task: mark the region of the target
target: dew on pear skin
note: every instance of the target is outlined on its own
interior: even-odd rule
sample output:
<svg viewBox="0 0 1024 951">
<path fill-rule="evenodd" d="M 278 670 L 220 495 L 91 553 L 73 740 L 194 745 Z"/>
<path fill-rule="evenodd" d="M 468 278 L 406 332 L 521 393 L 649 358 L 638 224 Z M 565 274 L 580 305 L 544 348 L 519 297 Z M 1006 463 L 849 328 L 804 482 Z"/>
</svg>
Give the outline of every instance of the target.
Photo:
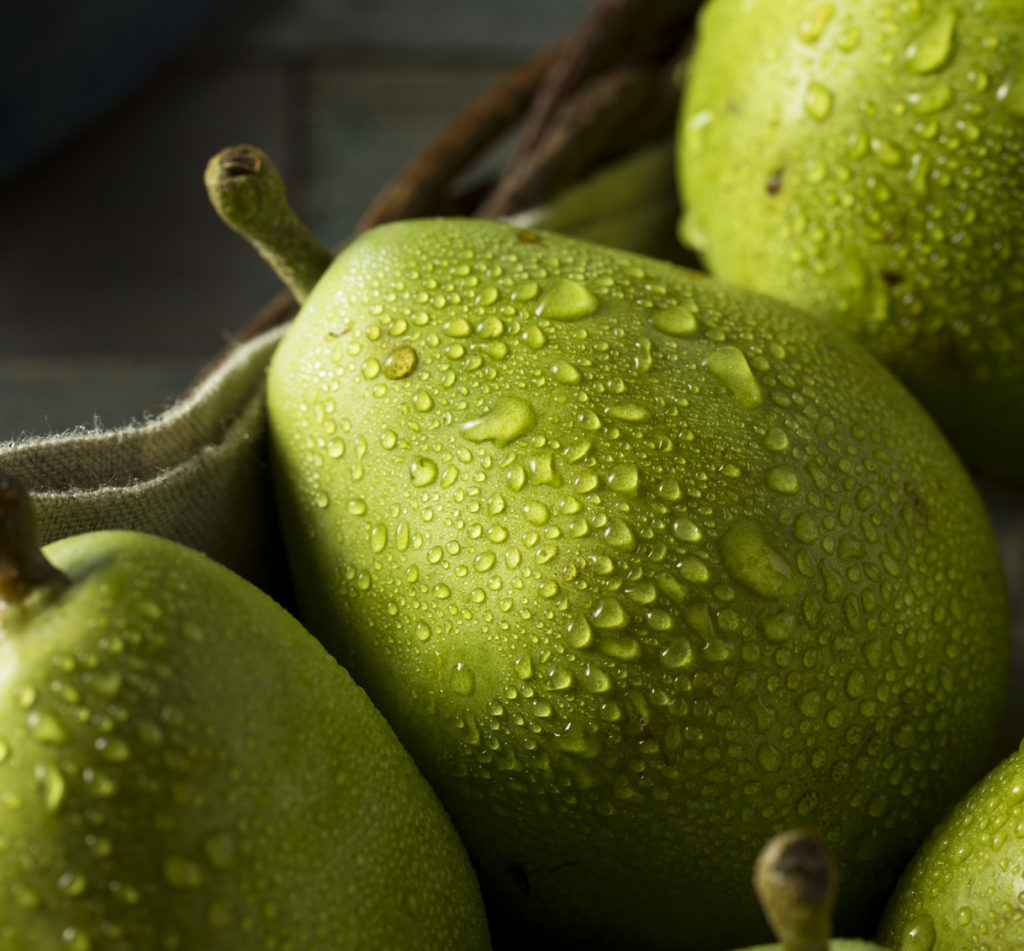
<svg viewBox="0 0 1024 951">
<path fill-rule="evenodd" d="M 183 856 L 171 854 L 165 857 L 162 866 L 163 876 L 166 882 L 176 888 L 188 890 L 199 888 L 204 882 L 203 870 L 199 864 Z"/>
<path fill-rule="evenodd" d="M 407 377 L 415 370 L 418 360 L 417 352 L 410 346 L 402 345 L 393 350 L 386 358 L 384 364 L 384 376 L 389 379 L 399 379 Z"/>
<path fill-rule="evenodd" d="M 924 913 L 910 922 L 904 931 L 900 941 L 900 951 L 931 951 L 935 947 L 936 937 L 936 931 L 934 921 L 929 913 Z"/>
<path fill-rule="evenodd" d="M 537 416 L 533 406 L 528 400 L 514 396 L 501 396 L 483 416 L 462 424 L 461 431 L 463 437 L 473 442 L 491 441 L 501 448 L 531 430 L 537 422 Z"/>
<path fill-rule="evenodd" d="M 908 68 L 916 73 L 928 73 L 936 71 L 945 65 L 953 53 L 955 31 L 958 17 L 954 8 L 944 5 L 936 10 L 931 19 L 914 38 L 906 48 L 905 55 Z"/>
<path fill-rule="evenodd" d="M 773 598 L 783 597 L 795 593 L 802 585 L 801 580 L 789 564 L 767 540 L 759 526 L 750 521 L 740 521 L 732 524 L 721 538 L 720 545 L 725 566 L 731 575 L 759 594 Z"/>
<path fill-rule="evenodd" d="M 731 346 L 721 346 L 712 351 L 702 362 L 730 391 L 744 408 L 752 409 L 762 405 L 764 398 L 763 391 L 743 353 L 738 348 Z"/>
<path fill-rule="evenodd" d="M 434 461 L 426 457 L 419 456 L 412 461 L 409 468 L 410 478 L 413 485 L 417 487 L 424 487 L 430 485 L 437 479 L 438 473 L 438 468 Z"/>
<path fill-rule="evenodd" d="M 589 290 L 578 282 L 568 278 L 561 277 L 556 279 L 542 294 L 533 312 L 538 316 L 558 320 L 572 321 L 581 319 L 594 313 L 599 304 L 598 298 Z"/>
<path fill-rule="evenodd" d="M 797 36 L 800 41 L 807 44 L 815 43 L 820 38 L 836 12 L 832 3 L 821 3 L 810 9 L 798 27 Z"/>
<path fill-rule="evenodd" d="M 576 384 L 581 381 L 582 375 L 576 366 L 565 360 L 555 360 L 550 366 L 550 372 L 553 378 L 560 383 L 569 384 Z"/>
<path fill-rule="evenodd" d="M 52 713 L 45 711 L 31 711 L 26 718 L 27 726 L 35 738 L 44 743 L 55 745 L 61 745 L 67 743 L 69 736 L 67 729 L 61 721 Z"/>
<path fill-rule="evenodd" d="M 653 312 L 651 318 L 652 325 L 659 331 L 674 336 L 690 336 L 697 330 L 697 322 L 694 310 L 683 306 L 668 308 L 658 309 Z"/>
<path fill-rule="evenodd" d="M 1024 65 L 1018 65 L 1015 72 L 1010 75 L 996 90 L 996 99 L 1006 107 L 1015 116 L 1024 117 Z"/>
<path fill-rule="evenodd" d="M 827 119 L 832 110 L 833 98 L 831 91 L 821 84 L 811 82 L 806 90 L 804 100 L 804 110 L 810 118 L 820 121 Z"/>
</svg>

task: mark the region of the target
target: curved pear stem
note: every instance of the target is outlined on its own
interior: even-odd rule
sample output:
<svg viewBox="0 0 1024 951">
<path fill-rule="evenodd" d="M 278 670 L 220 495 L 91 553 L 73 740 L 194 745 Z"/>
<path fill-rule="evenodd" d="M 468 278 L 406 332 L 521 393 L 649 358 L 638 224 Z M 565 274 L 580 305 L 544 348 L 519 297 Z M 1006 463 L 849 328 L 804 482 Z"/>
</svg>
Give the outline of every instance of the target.
<svg viewBox="0 0 1024 951">
<path fill-rule="evenodd" d="M 70 584 L 70 580 L 43 556 L 38 540 L 34 510 L 27 490 L 16 478 L 0 471 L 0 608 L 5 603 L 19 605 L 35 591 L 44 587 L 63 587 Z"/>
<path fill-rule="evenodd" d="M 798 829 L 784 832 L 770 839 L 757 857 L 754 867 L 754 887 L 768 922 L 785 951 L 827 951 L 829 938 L 832 934 L 832 920 L 838 889 L 838 874 L 835 864 L 819 837 L 813 833 Z"/>
<path fill-rule="evenodd" d="M 205 169 L 204 180 L 210 201 L 223 221 L 247 240 L 267 262 L 300 303 L 306 298 L 334 257 L 314 236 L 300 220 L 289 203 L 280 173 L 266 153 L 251 145 L 241 144 L 223 149 L 210 159 Z"/>
</svg>

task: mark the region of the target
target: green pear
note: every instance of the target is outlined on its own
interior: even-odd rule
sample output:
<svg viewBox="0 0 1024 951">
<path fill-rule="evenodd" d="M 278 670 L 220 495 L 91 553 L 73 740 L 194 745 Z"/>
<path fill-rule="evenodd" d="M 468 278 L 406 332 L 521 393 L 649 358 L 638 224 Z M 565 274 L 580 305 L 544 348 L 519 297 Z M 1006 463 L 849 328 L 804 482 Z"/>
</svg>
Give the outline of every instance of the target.
<svg viewBox="0 0 1024 951">
<path fill-rule="evenodd" d="M 969 464 L 999 475 L 1024 480 L 1024 319 L 1020 318 L 1024 289 L 1024 15 L 1019 0 L 979 0 L 971 3 L 871 0 L 708 0 L 701 12 L 678 125 L 678 180 L 683 206 L 681 238 L 700 253 L 713 275 L 793 302 L 847 330 L 892 368 L 923 401 Z"/>
<path fill-rule="evenodd" d="M 766 842 L 754 863 L 753 885 L 761 906 L 779 942 L 748 948 L 743 951 L 887 951 L 874 943 L 858 938 L 832 938 L 832 918 L 839 885 L 837 868 L 823 841 L 812 830 L 792 829 L 777 834 Z"/>
<path fill-rule="evenodd" d="M 378 711 L 335 660 L 282 608 L 228 569 L 177 543 L 141 533 L 106 531 L 72 537 L 38 549 L 28 499 L 14 479 L 0 476 L 0 945 L 6 951 L 119 951 L 269 949 L 487 949 L 489 942 L 478 887 L 467 856 L 439 802 Z"/>
<path fill-rule="evenodd" d="M 844 334 L 784 305 L 660 261 L 544 232 L 482 220 L 430 219 L 386 224 L 351 242 L 309 292 L 269 367 L 267 404 L 276 492 L 302 618 L 375 700 L 434 785 L 463 836 L 494 909 L 579 946 L 714 949 L 757 942 L 769 936 L 749 885 L 749 868 L 763 841 L 777 829 L 813 824 L 835 856 L 845 881 L 836 916 L 845 933 L 859 933 L 928 829 L 986 767 L 1006 702 L 1009 642 L 1002 572 L 985 511 L 970 479 L 931 420 L 892 375 Z M 213 173 L 212 192 L 231 221 L 229 190 L 260 186 Z"/>
<path fill-rule="evenodd" d="M 957 951 L 962 948 L 984 948 L 988 951 L 1017 951 L 1024 946 L 1024 743 L 973 787 L 938 824 L 908 866 L 892 896 L 881 924 L 880 939 L 899 951 Z"/>
</svg>

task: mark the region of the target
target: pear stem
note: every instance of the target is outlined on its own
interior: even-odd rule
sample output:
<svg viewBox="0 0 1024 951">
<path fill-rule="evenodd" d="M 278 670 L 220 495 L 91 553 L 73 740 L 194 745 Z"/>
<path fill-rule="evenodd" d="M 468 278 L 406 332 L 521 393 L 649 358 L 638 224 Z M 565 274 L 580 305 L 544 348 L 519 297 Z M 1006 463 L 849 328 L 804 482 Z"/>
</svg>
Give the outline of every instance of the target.
<svg viewBox="0 0 1024 951">
<path fill-rule="evenodd" d="M 21 604 L 35 591 L 44 587 L 66 587 L 71 581 L 44 557 L 38 539 L 34 510 L 28 492 L 19 480 L 9 474 L 0 472 L 0 608 L 5 604 Z"/>
<path fill-rule="evenodd" d="M 314 236 L 298 217 L 289 203 L 283 181 L 277 168 L 265 152 L 251 145 L 241 144 L 223 149 L 210 159 L 205 169 L 204 180 L 210 201 L 223 221 L 247 240 L 272 268 L 299 303 L 303 302 L 333 259 L 333 255 Z"/>
<path fill-rule="evenodd" d="M 827 951 L 838 887 L 838 874 L 834 863 L 819 836 L 805 830 L 789 830 L 773 837 L 768 841 L 755 861 L 753 882 L 755 890 L 769 924 L 785 951 Z"/>
</svg>

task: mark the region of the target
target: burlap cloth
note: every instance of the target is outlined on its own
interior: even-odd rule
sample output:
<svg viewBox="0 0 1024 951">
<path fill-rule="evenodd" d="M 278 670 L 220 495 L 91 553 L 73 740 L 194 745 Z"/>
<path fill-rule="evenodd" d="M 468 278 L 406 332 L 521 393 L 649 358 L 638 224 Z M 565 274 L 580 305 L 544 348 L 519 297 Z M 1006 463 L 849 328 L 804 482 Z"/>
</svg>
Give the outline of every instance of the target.
<svg viewBox="0 0 1024 951">
<path fill-rule="evenodd" d="M 114 528 L 146 530 L 184 543 L 207 553 L 261 586 L 281 593 L 280 557 L 265 450 L 264 380 L 267 363 L 286 324 L 264 332 L 230 350 L 218 366 L 161 415 L 116 429 L 83 429 L 0 444 L 0 468 L 20 477 L 34 495 L 39 532 L 44 542 L 90 530 Z"/>
</svg>

